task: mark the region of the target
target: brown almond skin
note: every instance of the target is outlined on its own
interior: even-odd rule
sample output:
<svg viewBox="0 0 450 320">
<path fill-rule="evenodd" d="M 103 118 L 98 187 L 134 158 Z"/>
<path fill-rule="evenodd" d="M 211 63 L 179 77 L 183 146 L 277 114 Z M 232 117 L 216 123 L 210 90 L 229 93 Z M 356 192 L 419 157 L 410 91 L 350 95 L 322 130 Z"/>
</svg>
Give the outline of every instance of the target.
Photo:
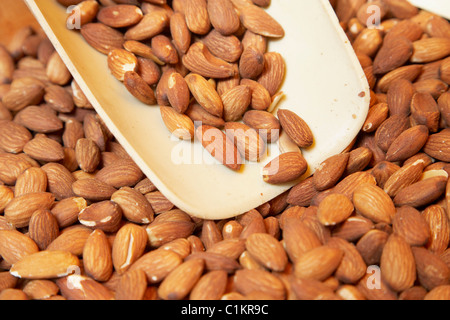
<svg viewBox="0 0 450 320">
<path fill-rule="evenodd" d="M 399 208 L 398 208 L 393 220 L 393 232 L 401 236 L 412 246 L 419 246 L 423 245 L 427 243 L 430 236 L 430 231 L 427 222 L 424 218 L 419 211 L 411 207 L 404 206 Z"/>
<path fill-rule="evenodd" d="M 148 84 L 137 72 L 133 71 L 127 71 L 124 75 L 124 85 L 132 95 L 145 104 L 150 105 L 155 105 L 157 101 L 156 100 L 155 94 L 152 88 Z"/>
<path fill-rule="evenodd" d="M 108 26 L 115 28 L 123 28 L 131 26 L 136 24 L 142 19 L 143 15 L 141 9 L 136 6 L 132 5 L 127 5 L 116 5 L 105 7 L 99 10 L 97 17 L 98 20 Z"/>
<path fill-rule="evenodd" d="M 304 148 L 311 146 L 313 144 L 314 140 L 311 130 L 305 121 L 299 116 L 293 112 L 289 110 L 285 109 L 279 109 L 277 113 L 279 119 L 282 127 L 288 135 L 299 147 Z"/>
<path fill-rule="evenodd" d="M 400 236 L 393 234 L 388 239 L 382 253 L 380 264 L 383 279 L 387 282 L 392 289 L 396 291 L 402 291 L 412 287 L 416 278 L 416 268 L 413 254 L 410 245 Z"/>
<path fill-rule="evenodd" d="M 298 152 L 288 152 L 281 155 L 273 160 L 264 167 L 263 172 L 263 180 L 268 183 L 273 184 L 280 184 L 290 182 L 296 180 L 302 176 L 307 170 L 308 166 L 305 160 L 302 155 Z"/>
<path fill-rule="evenodd" d="M 240 22 L 239 17 L 235 10 L 231 1 L 229 0 L 211 0 L 213 1 L 208 1 L 207 5 L 208 15 L 211 23 L 214 29 L 218 31 L 224 35 L 230 35 L 234 33 L 238 30 L 240 26 Z"/>
<path fill-rule="evenodd" d="M 278 140 L 281 127 L 279 120 L 275 116 L 270 113 L 266 111 L 258 110 L 249 110 L 244 114 L 243 118 L 243 122 L 247 125 L 258 131 L 261 137 L 268 142 L 274 142 Z"/>
<path fill-rule="evenodd" d="M 82 26 L 81 30 L 81 34 L 88 43 L 94 48 L 102 53 L 106 55 L 113 48 L 121 48 L 124 41 L 123 34 L 116 30 L 101 23 L 89 23 Z"/>
<path fill-rule="evenodd" d="M 414 207 L 419 207 L 431 203 L 442 195 L 445 190 L 447 178 L 441 176 L 437 176 L 420 181 L 413 184 L 403 189 L 397 193 L 393 200 L 396 206 L 408 205 Z"/>
<path fill-rule="evenodd" d="M 422 286 L 428 290 L 432 290 L 433 288 L 448 284 L 450 277 L 450 270 L 443 260 L 428 250 L 422 247 L 413 247 L 412 251 L 416 262 L 417 274 L 418 279 Z"/>
<path fill-rule="evenodd" d="M 247 237 L 245 246 L 247 250 L 256 260 L 269 269 L 276 271 L 283 271 L 287 265 L 288 259 L 286 254 L 279 241 L 272 236 L 266 233 L 254 233 L 248 237 Z"/>
<path fill-rule="evenodd" d="M 393 162 L 398 161 L 405 160 L 420 151 L 427 141 L 429 135 L 429 131 L 427 127 L 423 125 L 418 125 L 406 130 L 399 135 L 392 143 L 387 151 L 386 156 L 386 160 Z"/>
</svg>

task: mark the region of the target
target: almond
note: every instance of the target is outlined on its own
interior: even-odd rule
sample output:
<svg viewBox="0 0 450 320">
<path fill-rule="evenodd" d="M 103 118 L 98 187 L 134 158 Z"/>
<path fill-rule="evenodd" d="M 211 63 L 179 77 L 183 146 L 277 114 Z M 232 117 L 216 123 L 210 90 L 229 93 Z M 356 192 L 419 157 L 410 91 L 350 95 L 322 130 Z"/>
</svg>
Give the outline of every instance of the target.
<svg viewBox="0 0 450 320">
<path fill-rule="evenodd" d="M 450 39 L 444 38 L 439 38 L 435 38 L 423 39 L 415 41 L 413 44 L 414 51 L 410 59 L 411 62 L 416 63 L 423 63 L 435 61 L 444 58 L 450 54 Z"/>
<path fill-rule="evenodd" d="M 257 79 L 262 72 L 264 68 L 264 54 L 258 50 L 255 46 L 249 46 L 243 51 L 239 61 L 239 69 L 241 77 L 251 79 Z"/>
<path fill-rule="evenodd" d="M 266 150 L 266 145 L 262 139 L 255 130 L 249 127 L 244 124 L 236 122 L 227 122 L 225 125 L 225 132 L 229 139 L 233 141 L 238 149 L 242 157 L 250 161 L 259 161 L 262 157 Z"/>
<path fill-rule="evenodd" d="M 29 237 L 16 230 L 0 230 L 0 237 L 2 240 L 0 247 L 0 253 L 5 261 L 9 264 L 14 264 L 26 256 L 35 253 L 39 251 L 37 244 Z"/>
<path fill-rule="evenodd" d="M 412 98 L 415 92 L 414 86 L 412 85 L 411 81 L 404 79 L 400 79 L 395 81 L 391 84 L 387 93 L 387 102 L 389 109 L 390 115 L 398 114 L 407 117 L 410 113 L 410 107 Z"/>
<path fill-rule="evenodd" d="M 184 13 L 186 18 L 186 22 L 188 27 L 191 32 L 196 34 L 203 35 L 207 33 L 211 28 L 210 20 L 208 11 L 207 6 L 207 0 L 190 0 L 185 2 Z"/>
<path fill-rule="evenodd" d="M 376 131 L 381 124 L 386 120 L 389 114 L 389 108 L 387 103 L 378 103 L 376 104 L 370 108 L 362 129 L 365 132 L 372 132 Z"/>
<path fill-rule="evenodd" d="M 270 235 L 265 233 L 254 233 L 248 237 L 245 244 L 247 250 L 256 260 L 267 268 L 276 271 L 282 271 L 285 269 L 287 262 L 287 256 L 282 246 L 277 239 Z"/>
<path fill-rule="evenodd" d="M 96 143 L 89 139 L 82 138 L 78 140 L 76 146 L 75 150 L 76 154 L 76 159 L 79 166 L 83 171 L 87 172 L 91 172 L 95 171 L 100 162 L 101 155 L 100 150 Z"/>
<path fill-rule="evenodd" d="M 112 49 L 108 54 L 108 66 L 112 74 L 120 81 L 124 81 L 124 76 L 126 72 L 131 71 L 137 71 L 138 62 L 136 56 L 132 53 L 124 49 Z"/>
<path fill-rule="evenodd" d="M 433 133 L 438 131 L 439 127 L 440 116 L 440 112 L 437 104 L 432 95 L 429 93 L 418 92 L 413 95 L 411 102 L 411 116 L 417 125 L 423 125 L 427 126 L 428 130 Z"/>
<path fill-rule="evenodd" d="M 47 299 L 51 297 L 55 296 L 59 293 L 59 289 L 57 285 L 53 281 L 49 280 L 31 280 L 24 286 L 23 291 L 26 295 L 30 297 L 30 299 L 38 300 Z"/>
<path fill-rule="evenodd" d="M 28 106 L 15 115 L 14 121 L 32 131 L 40 133 L 49 133 L 58 131 L 63 128 L 63 124 L 61 120 L 51 111 L 47 109 L 41 107 L 35 106 Z"/>
<path fill-rule="evenodd" d="M 367 265 L 378 265 L 380 261 L 381 255 L 385 244 L 389 236 L 390 235 L 386 232 L 378 229 L 374 229 L 367 232 L 360 238 L 356 244 L 356 247 L 358 251 Z"/>
<path fill-rule="evenodd" d="M 417 271 L 417 277 L 422 286 L 431 291 L 433 288 L 448 284 L 450 276 L 450 270 L 446 264 L 439 257 L 428 250 L 424 248 L 418 247 L 413 247 L 412 250 L 415 259 Z"/>
<path fill-rule="evenodd" d="M 277 93 L 281 86 L 284 80 L 286 69 L 286 64 L 281 54 L 277 52 L 268 52 L 264 54 L 264 67 L 263 71 L 259 77 L 257 81 L 261 84 L 267 89 L 271 96 L 273 96 Z"/>
<path fill-rule="evenodd" d="M 173 240 L 180 238 L 187 237 L 192 234 L 193 230 L 195 226 L 193 222 L 189 221 L 159 221 L 155 221 L 148 225 L 146 228 L 150 246 L 156 248 L 161 246 Z"/>
<path fill-rule="evenodd" d="M 344 221 L 353 213 L 354 208 L 352 203 L 349 198 L 342 194 L 330 194 L 323 199 L 320 203 L 318 207 L 317 216 L 319 220 L 322 224 L 326 226 L 330 226 L 335 225 Z"/>
<path fill-rule="evenodd" d="M 135 40 L 139 41 L 149 39 L 161 33 L 169 23 L 169 19 L 166 12 L 162 10 L 155 10 L 145 14 L 139 23 L 127 29 L 124 35 L 125 40 Z"/>
<path fill-rule="evenodd" d="M 239 85 L 224 93 L 221 97 L 223 104 L 223 116 L 225 121 L 230 122 L 236 121 L 240 120 L 250 104 L 252 97 L 252 93 L 250 87 L 243 85 Z"/>
<path fill-rule="evenodd" d="M 178 266 L 172 271 L 168 275 L 161 283 L 158 289 L 158 294 L 162 299 L 167 300 L 180 300 L 187 296 L 191 290 L 200 278 L 203 272 L 204 268 L 204 261 L 201 259 L 192 259 L 185 262 Z"/>
<path fill-rule="evenodd" d="M 233 283 L 237 291 L 245 295 L 249 294 L 253 291 L 260 291 L 268 294 L 276 300 L 281 300 L 285 298 L 285 287 L 282 281 L 277 277 L 271 273 L 267 271 L 261 270 L 253 270 L 244 269 L 236 271 Z"/>
<path fill-rule="evenodd" d="M 419 180 L 424 168 L 424 161 L 420 159 L 407 164 L 402 167 L 393 173 L 387 180 L 384 185 L 384 189 L 387 194 L 392 197 L 396 196 L 400 190 L 418 181 Z"/>
<path fill-rule="evenodd" d="M 223 115 L 223 103 L 220 97 L 215 89 L 205 78 L 198 74 L 192 73 L 185 77 L 186 82 L 192 94 L 198 103 L 207 111 L 213 115 L 220 117 Z"/>
<path fill-rule="evenodd" d="M 209 113 L 199 104 L 195 102 L 194 102 L 189 105 L 189 106 L 185 113 L 192 121 L 196 122 L 200 122 L 205 125 L 209 125 L 214 127 L 221 128 L 224 126 L 225 122 L 221 117 L 218 117 L 213 115 Z"/>
<path fill-rule="evenodd" d="M 373 70 L 374 74 L 384 74 L 397 68 L 405 64 L 410 58 L 413 53 L 413 46 L 412 42 L 408 39 L 403 37 L 390 37 L 388 41 L 384 41 L 373 62 Z"/>
<path fill-rule="evenodd" d="M 155 56 L 164 63 L 173 64 L 178 64 L 179 59 L 177 51 L 175 47 L 167 36 L 159 34 L 161 35 L 154 36 L 151 40 L 151 47 Z"/>
<path fill-rule="evenodd" d="M 127 71 L 124 75 L 123 82 L 128 91 L 136 98 L 141 102 L 148 105 L 155 105 L 157 101 L 156 102 L 155 94 L 153 90 L 147 82 L 137 72 L 133 71 Z"/>
<path fill-rule="evenodd" d="M 56 200 L 60 200 L 74 195 L 72 189 L 72 185 L 75 181 L 75 179 L 69 171 L 62 164 L 56 163 L 47 163 L 40 168 L 44 170 L 47 175 L 47 180 L 48 190 L 55 196 Z"/>
<path fill-rule="evenodd" d="M 0 148 L 7 152 L 14 153 L 18 153 L 22 152 L 24 148 L 32 138 L 31 133 L 23 125 L 16 123 L 12 121 L 5 120 L 0 122 Z"/>
<path fill-rule="evenodd" d="M 450 129 L 445 129 L 437 133 L 431 134 L 425 144 L 423 149 L 425 153 L 434 158 L 438 160 L 447 162 L 450 158 L 450 153 L 447 147 L 448 143 L 448 138 L 450 135 Z"/>
<path fill-rule="evenodd" d="M 45 92 L 44 99 L 51 108 L 59 112 L 70 113 L 74 108 L 74 104 L 72 95 L 63 87 L 59 85 L 51 85 L 45 88 Z"/>
<path fill-rule="evenodd" d="M 62 229 L 73 224 L 78 220 L 78 215 L 81 211 L 87 207 L 87 202 L 84 198 L 78 197 L 69 197 L 71 198 L 66 198 L 56 203 L 52 206 L 51 211 L 54 216 L 57 220 L 58 224 Z"/>
<path fill-rule="evenodd" d="M 112 259 L 111 254 L 111 249 L 107 238 L 104 232 L 100 229 L 95 229 L 89 236 L 86 241 L 83 251 L 83 264 L 85 272 L 91 277 L 95 280 L 100 281 L 105 281 L 109 279 L 112 273 L 113 269 Z"/>
<path fill-rule="evenodd" d="M 142 171 L 137 166 L 132 160 L 125 159 L 121 159 L 115 163 L 103 168 L 97 172 L 96 177 L 99 180 L 114 187 L 119 188 L 125 186 L 133 186 L 142 179 L 143 175 Z M 122 175 L 117 175 L 120 171 Z"/>
<path fill-rule="evenodd" d="M 38 192 L 34 193 L 30 193 L 22 195 L 23 196 L 16 197 L 9 202 L 4 211 L 4 215 L 8 222 L 19 228 L 22 227 L 28 226 L 31 218 L 34 212 L 39 209 L 50 209 L 54 202 L 55 198 L 53 194 L 46 192 Z"/>
<path fill-rule="evenodd" d="M 73 27 L 77 22 L 81 26 L 91 22 L 95 19 L 99 10 L 99 4 L 95 1 L 89 0 L 87 1 L 83 1 L 77 4 L 69 14 L 66 22 L 68 26 Z"/>
<path fill-rule="evenodd" d="M 80 262 L 78 258 L 69 252 L 63 251 L 41 251 L 24 257 L 17 262 L 13 264 L 10 270 L 11 274 L 19 278 L 28 279 L 49 279 L 63 277 L 74 272 L 78 268 L 80 267 Z"/>
<path fill-rule="evenodd" d="M 362 215 L 370 219 L 376 223 L 383 222 L 390 223 L 395 214 L 395 207 L 393 202 L 389 195 L 384 192 L 384 190 L 375 185 L 367 184 L 358 186 L 354 191 L 353 196 L 353 202 L 357 211 Z"/>
<path fill-rule="evenodd" d="M 208 14 L 211 24 L 215 30 L 219 31 L 222 35 L 230 35 L 234 33 L 239 30 L 240 22 L 239 17 L 235 10 L 231 1 L 229 0 L 215 0 L 211 1 L 208 1 L 207 6 Z"/>
<path fill-rule="evenodd" d="M 282 128 L 286 131 L 288 135 L 298 146 L 302 148 L 311 146 L 314 142 L 313 135 L 310 128 L 303 119 L 293 112 L 289 110 L 285 109 L 279 109 L 277 113 Z"/>
<path fill-rule="evenodd" d="M 67 84 L 72 80 L 72 76 L 70 72 L 62 59 L 56 50 L 50 57 L 48 61 L 46 67 L 46 74 L 51 83 L 58 85 L 63 86 Z"/>
<path fill-rule="evenodd" d="M 150 223 L 153 219 L 154 212 L 146 197 L 136 190 L 129 187 L 123 187 L 119 190 L 114 192 L 111 196 L 111 200 L 118 204 L 121 208 L 124 216 L 129 221 L 137 223 Z"/>
<path fill-rule="evenodd" d="M 119 229 L 122 216 L 122 211 L 118 204 L 111 201 L 105 201 L 97 202 L 90 205 L 84 209 L 79 213 L 78 219 L 80 223 L 88 227 L 101 230 L 105 232 L 114 232 Z"/>
<path fill-rule="evenodd" d="M 183 140 L 189 140 L 193 139 L 194 135 L 194 131 L 195 129 L 193 121 L 186 115 L 177 112 L 174 108 L 170 107 L 160 106 L 160 110 L 162 119 L 163 119 L 164 123 L 170 132 L 176 137 Z"/>
<path fill-rule="evenodd" d="M 258 131 L 261 137 L 268 142 L 272 142 L 277 141 L 281 127 L 279 120 L 275 116 L 270 113 L 266 111 L 256 110 L 250 110 L 245 113 L 243 118 L 243 122 L 247 125 Z"/>
<path fill-rule="evenodd" d="M 429 131 L 427 127 L 423 125 L 417 125 L 402 132 L 392 143 L 387 151 L 386 156 L 386 161 L 400 161 L 405 160 L 420 151 L 427 141 L 429 135 Z"/>
<path fill-rule="evenodd" d="M 177 72 L 172 72 L 169 76 L 168 80 L 167 95 L 168 100 L 170 104 L 177 112 L 181 113 L 185 113 L 185 112 L 189 106 L 190 100 L 190 93 L 188 85 L 185 80 L 181 74 Z"/>
<path fill-rule="evenodd" d="M 125 28 L 136 24 L 142 20 L 143 16 L 142 10 L 138 7 L 133 5 L 120 4 L 118 5 L 108 6 L 100 9 L 97 15 L 97 19 L 102 23 L 110 27 L 115 28 Z"/>
<path fill-rule="evenodd" d="M 141 270 L 136 270 L 125 273 L 120 279 L 116 291 L 115 296 L 115 300 L 144 300 L 145 292 L 147 288 L 147 281 L 145 272 Z"/>
<path fill-rule="evenodd" d="M 416 270 L 414 257 L 409 244 L 401 237 L 393 233 L 388 239 L 382 253 L 380 265 L 382 277 L 394 291 L 402 291 L 412 287 L 416 279 Z"/>
<path fill-rule="evenodd" d="M 196 136 L 201 142 L 203 146 L 214 158 L 227 167 L 231 169 L 236 171 L 240 169 L 242 162 L 241 157 L 237 149 L 232 140 L 229 139 L 223 132 L 216 128 L 211 126 L 206 125 L 202 125 L 196 129 Z"/>
<path fill-rule="evenodd" d="M 149 193 L 145 194 L 145 197 L 150 204 L 155 214 L 159 214 L 158 218 L 159 217 L 161 217 L 161 213 L 169 212 L 174 208 L 174 204 L 167 199 L 160 191 L 154 191 Z"/>
<path fill-rule="evenodd" d="M 179 12 L 175 12 L 170 19 L 170 30 L 173 41 L 175 46 L 180 52 L 185 53 L 187 52 L 190 46 L 192 37 L 191 33 L 186 23 L 186 19 L 183 13 Z"/>
<path fill-rule="evenodd" d="M 144 228 L 132 223 L 127 223 L 119 229 L 114 239 L 112 246 L 112 259 L 115 271 L 123 275 L 130 267 L 137 260 L 143 255 L 147 244 L 148 238 Z"/>
<path fill-rule="evenodd" d="M 268 163 L 263 170 L 263 180 L 268 183 L 273 184 L 279 184 L 289 182 L 296 180 L 302 176 L 306 172 L 307 168 L 307 164 L 305 160 L 302 155 L 298 152 L 288 152 L 283 154 L 282 154 Z"/>
<path fill-rule="evenodd" d="M 406 242 L 412 246 L 419 246 L 423 245 L 427 243 L 430 236 L 430 231 L 427 222 L 424 218 L 419 211 L 411 207 L 405 206 L 398 208 L 393 220 L 393 231 L 404 238 Z"/>
<path fill-rule="evenodd" d="M 192 289 L 189 296 L 189 300 L 219 300 L 226 291 L 227 279 L 227 273 L 222 270 L 214 270 L 206 273 L 200 278 Z"/>
<path fill-rule="evenodd" d="M 389 72 L 379 79 L 377 83 L 377 88 L 382 92 L 387 92 L 391 83 L 399 79 L 405 79 L 410 81 L 414 81 L 418 77 L 422 70 L 423 66 L 419 64 L 413 64 L 411 65 L 406 65 L 393 70 Z"/>
<path fill-rule="evenodd" d="M 442 176 L 434 177 L 419 181 L 405 188 L 398 192 L 394 199 L 395 206 L 399 206 L 408 205 L 414 207 L 419 207 L 423 205 L 428 204 L 440 197 L 443 193 L 447 182 L 447 178 Z"/>
<path fill-rule="evenodd" d="M 19 111 L 27 106 L 32 105 L 38 104 L 41 100 L 44 94 L 44 85 L 41 81 L 34 78 L 28 77 L 22 77 L 12 81 L 10 89 L 2 98 L 2 102 L 5 107 L 11 111 Z"/>
<path fill-rule="evenodd" d="M 160 249 L 150 251 L 141 256 L 136 262 L 131 265 L 129 271 L 140 270 L 144 271 L 147 277 L 147 280 L 149 284 L 159 283 L 172 271 L 183 262 L 179 255 L 174 252 L 170 250 L 158 250 Z"/>
<path fill-rule="evenodd" d="M 30 238 L 34 240 L 38 246 L 40 250 L 45 250 L 51 242 L 57 238 L 59 234 L 59 227 L 57 219 L 53 215 L 49 210 L 45 209 L 46 210 L 41 209 L 34 212 L 30 219 L 29 224 L 29 232 Z"/>
<path fill-rule="evenodd" d="M 308 228 L 306 224 L 297 218 L 289 218 L 285 224 L 282 231 L 283 235 L 285 249 L 291 261 L 295 262 L 305 253 L 314 248 L 318 247 L 322 245 L 319 239 L 316 234 L 312 230 Z"/>
<path fill-rule="evenodd" d="M 112 292 L 104 285 L 87 276 L 82 275 L 78 274 L 72 274 L 58 279 L 57 278 L 56 282 L 63 296 L 67 297 L 68 300 L 113 300 L 114 296 Z"/>
<path fill-rule="evenodd" d="M 235 75 L 236 71 L 232 64 L 222 59 L 215 57 L 210 51 L 206 45 L 201 42 L 197 42 L 192 44 L 187 52 L 182 59 L 183 65 L 192 72 L 197 73 L 202 76 L 220 79 L 227 78 L 231 77 Z"/>
<path fill-rule="evenodd" d="M 272 102 L 270 94 L 264 86 L 258 82 L 254 80 L 248 79 L 242 79 L 240 82 L 241 85 L 245 85 L 250 87 L 252 92 L 252 96 L 251 100 L 250 105 L 252 109 L 259 110 L 263 111 L 268 110 Z"/>
<path fill-rule="evenodd" d="M 111 196 L 118 190 L 113 187 L 97 179 L 93 178 L 89 178 L 87 179 L 83 179 L 73 182 L 72 186 L 72 190 L 74 195 L 93 201 L 98 201 L 107 200 L 111 198 Z"/>
<path fill-rule="evenodd" d="M 296 262 L 294 268 L 294 273 L 296 277 L 303 279 L 310 279 L 322 281 L 332 275 L 340 263 L 344 253 L 343 251 L 337 248 L 331 248 L 326 246 L 322 246 L 313 249 L 301 256 Z"/>
<path fill-rule="evenodd" d="M 40 161 L 50 162 L 53 161 L 61 161 L 64 157 L 64 153 L 63 148 L 60 143 L 42 134 L 36 136 L 24 145 L 24 152 L 34 159 Z"/>
<path fill-rule="evenodd" d="M 425 246 L 432 252 L 438 254 L 442 254 L 446 249 L 448 245 L 449 241 L 449 229 L 450 229 L 448 220 L 445 214 L 445 210 L 439 205 L 434 204 L 429 206 L 423 211 L 422 215 L 425 219 L 428 224 L 430 232 L 429 242 Z"/>
<path fill-rule="evenodd" d="M 280 38 L 284 36 L 285 32 L 281 25 L 271 16 L 263 9 L 257 6 L 253 5 L 243 7 L 240 11 L 240 15 L 241 21 L 244 27 L 253 32 L 267 37 Z"/>
<path fill-rule="evenodd" d="M 46 250 L 57 251 L 66 251 L 71 253 L 77 256 L 81 256 L 82 254 L 85 243 L 90 234 L 91 234 L 92 230 L 80 224 L 77 224 L 72 226 L 67 227 L 61 231 L 59 236 L 48 246 Z"/>
</svg>

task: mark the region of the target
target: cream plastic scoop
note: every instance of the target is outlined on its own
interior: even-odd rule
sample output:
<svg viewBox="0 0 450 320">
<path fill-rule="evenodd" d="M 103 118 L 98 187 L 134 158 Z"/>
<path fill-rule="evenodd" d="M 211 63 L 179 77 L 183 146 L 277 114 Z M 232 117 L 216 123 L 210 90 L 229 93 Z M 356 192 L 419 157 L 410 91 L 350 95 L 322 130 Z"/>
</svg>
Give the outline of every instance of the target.
<svg viewBox="0 0 450 320">
<path fill-rule="evenodd" d="M 241 214 L 270 200 L 291 188 L 298 181 L 283 185 L 270 185 L 263 181 L 261 171 L 265 164 L 281 153 L 276 142 L 270 146 L 270 154 L 259 163 L 245 163 L 241 172 L 234 172 L 219 163 L 204 151 L 200 143 L 183 142 L 173 139 L 163 123 L 158 106 L 148 106 L 139 102 L 129 94 L 125 87 L 110 74 L 105 56 L 89 46 L 78 32 L 66 28 L 66 8 L 58 4 L 56 0 L 25 0 L 31 10 L 82 89 L 110 130 L 145 174 L 174 205 L 194 216 L 206 219 L 225 219 Z M 342 152 L 354 139 L 366 118 L 370 99 L 368 83 L 350 44 L 341 28 L 328 0 L 273 0 L 268 12 L 285 28 L 286 37 L 277 41 L 270 41 L 269 51 L 276 51 L 282 54 L 287 64 L 286 78 L 282 88 L 285 96 L 278 107 L 292 110 L 302 117 L 310 126 L 315 138 L 315 144 L 303 153 L 310 167 L 304 178 L 312 174 L 317 166 L 329 156 Z"/>
<path fill-rule="evenodd" d="M 447 19 L 450 19 L 450 1 L 446 0 L 408 0 L 409 2 L 417 7 L 421 8 L 428 11 L 441 16 Z"/>
</svg>

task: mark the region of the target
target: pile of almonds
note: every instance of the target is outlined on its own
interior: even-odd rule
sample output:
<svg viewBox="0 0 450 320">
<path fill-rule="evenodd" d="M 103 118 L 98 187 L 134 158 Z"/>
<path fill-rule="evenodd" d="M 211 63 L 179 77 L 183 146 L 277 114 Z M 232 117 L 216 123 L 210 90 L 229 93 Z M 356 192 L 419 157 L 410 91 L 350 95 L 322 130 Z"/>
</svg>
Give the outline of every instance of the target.
<svg viewBox="0 0 450 320">
<path fill-rule="evenodd" d="M 173 206 L 142 173 L 110 133 L 84 96 L 48 40 L 26 28 L 18 32 L 9 47 L 0 47 L 0 160 L 0 299 L 109 299 L 273 300 L 277 299 L 388 300 L 450 300 L 450 232 L 449 217 L 450 183 L 448 179 L 450 152 L 449 101 L 450 35 L 450 22 L 411 6 L 404 0 L 370 1 L 382 8 L 383 18 L 378 30 L 367 27 L 366 0 L 337 0 L 332 3 L 371 83 L 371 106 L 367 120 L 354 142 L 342 153 L 325 160 L 315 174 L 274 199 L 235 218 L 217 221 L 197 219 Z"/>
<path fill-rule="evenodd" d="M 60 1 L 63 5 L 76 4 L 67 20 L 68 28 L 78 31 L 74 26 L 78 22 L 79 31 L 88 44 L 107 56 L 108 67 L 112 75 L 126 87 L 131 94 L 144 104 L 159 106 L 162 120 L 173 135 L 184 140 L 200 140 L 204 148 L 221 163 L 233 170 L 239 171 L 245 161 L 260 162 L 266 153 L 266 144 L 276 142 L 282 128 L 300 149 L 313 145 L 313 135 L 305 121 L 296 114 L 288 110 L 278 110 L 277 117 L 274 111 L 284 92 L 280 91 L 284 79 L 286 64 L 280 52 L 267 51 L 269 40 L 283 37 L 285 33 L 281 25 L 264 10 L 271 1 L 231 0 L 183 0 L 121 1 L 117 4 L 111 1 Z M 266 165 L 263 175 L 264 181 L 275 184 L 296 180 L 306 172 L 307 164 L 299 151 L 278 157 Z M 273 170 L 275 161 L 291 168 L 288 172 Z"/>
</svg>

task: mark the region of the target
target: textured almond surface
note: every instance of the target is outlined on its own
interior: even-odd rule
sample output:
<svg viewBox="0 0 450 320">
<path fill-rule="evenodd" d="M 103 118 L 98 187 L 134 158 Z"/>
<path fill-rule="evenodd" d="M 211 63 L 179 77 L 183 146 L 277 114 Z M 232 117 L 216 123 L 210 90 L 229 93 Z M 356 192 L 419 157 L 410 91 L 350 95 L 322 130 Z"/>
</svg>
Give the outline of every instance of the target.
<svg viewBox="0 0 450 320">
<path fill-rule="evenodd" d="M 303 157 L 313 139 L 300 117 L 277 107 L 288 92 L 282 92 L 283 78 L 292 71 L 280 52 L 270 51 L 270 40 L 284 36 L 283 21 L 275 22 L 264 9 L 277 3 L 263 0 L 116 1 L 58 1 L 65 6 L 74 4 L 66 22 L 75 23 L 75 12 L 80 10 L 81 38 L 102 54 L 105 64 L 110 63 L 112 74 L 97 75 L 123 81 L 127 94 L 152 108 L 160 108 L 162 129 L 166 125 L 169 135 L 181 127 L 186 144 L 205 136 L 207 128 L 223 139 L 202 141 L 212 157 L 223 159 L 231 151 L 230 174 L 240 174 L 249 161 L 260 161 L 276 142 L 282 153 L 277 171 L 271 162 L 271 176 L 260 174 L 261 183 L 283 183 L 296 180 L 293 187 L 237 217 L 224 220 L 203 220 L 181 210 L 141 171 L 92 106 L 48 40 L 29 27 L 18 31 L 10 45 L 0 46 L 0 257 L 0 299 L 9 300 L 338 300 L 450 300 L 449 148 L 450 101 L 447 93 L 450 77 L 448 37 L 450 28 L 448 21 L 416 8 L 404 0 L 339 0 L 330 2 L 370 84 L 370 111 L 356 139 L 339 154 L 329 155 L 308 179 L 300 179 L 309 167 Z M 368 9 L 379 5 L 381 22 L 378 28 L 370 27 Z M 243 129 L 231 134 L 227 129 Z"/>
</svg>

